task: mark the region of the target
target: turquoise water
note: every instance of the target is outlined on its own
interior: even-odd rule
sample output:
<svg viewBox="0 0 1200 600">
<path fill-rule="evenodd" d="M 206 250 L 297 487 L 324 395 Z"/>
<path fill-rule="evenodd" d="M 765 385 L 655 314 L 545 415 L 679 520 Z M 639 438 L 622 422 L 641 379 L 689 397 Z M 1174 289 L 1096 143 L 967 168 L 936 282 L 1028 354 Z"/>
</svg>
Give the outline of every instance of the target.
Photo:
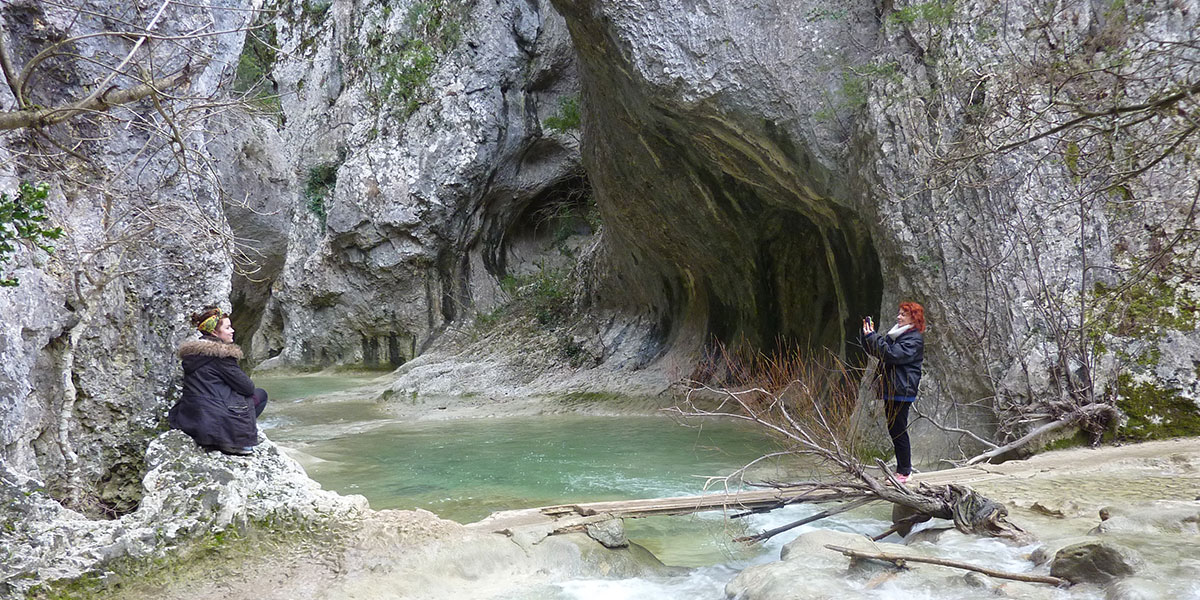
<svg viewBox="0 0 1200 600">
<path fill-rule="evenodd" d="M 302 460 L 311 477 L 328 489 L 365 496 L 374 508 L 422 508 L 463 523 L 478 520 L 494 511 L 573 502 L 662 497 L 703 493 L 709 476 L 727 474 L 772 449 L 771 443 L 753 430 L 726 422 L 685 425 L 666 417 L 604 417 L 569 415 L 408 422 L 391 419 L 383 406 L 368 399 L 315 402 L 301 394 L 278 394 L 285 399 L 274 403 L 260 421 L 266 434 L 274 441 L 312 457 Z M 275 399 L 276 381 L 265 380 L 259 382 Z"/>
<path fill-rule="evenodd" d="M 336 393 L 368 381 L 307 376 L 292 378 L 255 378 L 271 394 L 272 402 L 259 423 L 272 440 L 294 451 L 310 476 L 328 490 L 365 496 L 374 509 L 425 509 L 446 518 L 465 523 L 476 521 L 495 511 L 576 502 L 679 496 L 721 491 L 725 484 L 708 478 L 727 475 L 774 448 L 773 443 L 743 424 L 725 421 L 682 423 L 666 416 L 603 417 L 562 414 L 527 417 L 467 419 L 444 421 L 403 421 L 390 416 L 386 405 L 375 402 L 375 394 Z M 726 519 L 719 512 L 692 516 L 658 517 L 625 521 L 628 535 L 672 566 L 700 566 L 761 555 L 762 549 L 728 542 L 746 531 L 746 523 Z M 784 476 L 770 465 L 756 470 L 756 476 Z"/>
</svg>

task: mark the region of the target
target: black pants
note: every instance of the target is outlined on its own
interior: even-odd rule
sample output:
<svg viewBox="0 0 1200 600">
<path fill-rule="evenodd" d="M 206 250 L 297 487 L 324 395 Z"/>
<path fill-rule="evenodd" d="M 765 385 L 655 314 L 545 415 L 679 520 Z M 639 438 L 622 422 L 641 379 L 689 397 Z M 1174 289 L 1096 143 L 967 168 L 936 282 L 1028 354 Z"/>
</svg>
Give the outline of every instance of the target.
<svg viewBox="0 0 1200 600">
<path fill-rule="evenodd" d="M 912 402 L 899 402 L 889 399 L 885 399 L 885 413 L 889 433 L 894 445 L 896 460 L 896 472 L 905 475 L 910 475 L 912 470 L 911 459 L 911 450 L 909 436 L 907 431 L 908 423 L 908 415 Z"/>
<path fill-rule="evenodd" d="M 261 388 L 256 388 L 252 396 L 256 418 L 261 415 L 267 403 L 268 397 L 267 392 Z"/>
</svg>

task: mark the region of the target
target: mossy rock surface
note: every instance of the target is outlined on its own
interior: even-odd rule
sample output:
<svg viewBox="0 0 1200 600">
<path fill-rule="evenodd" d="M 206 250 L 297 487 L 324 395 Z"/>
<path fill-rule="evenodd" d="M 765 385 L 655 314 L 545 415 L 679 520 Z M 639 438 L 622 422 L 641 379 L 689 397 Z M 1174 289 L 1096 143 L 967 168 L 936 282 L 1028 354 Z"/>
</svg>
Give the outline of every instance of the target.
<svg viewBox="0 0 1200 600">
<path fill-rule="evenodd" d="M 1160 387 L 1150 382 L 1134 382 L 1130 375 L 1122 375 L 1118 381 L 1118 393 L 1117 406 L 1128 416 L 1128 422 L 1118 430 L 1118 437 L 1133 440 L 1147 440 L 1200 435 L 1200 407 L 1192 400 L 1182 395 L 1180 389 Z"/>
</svg>

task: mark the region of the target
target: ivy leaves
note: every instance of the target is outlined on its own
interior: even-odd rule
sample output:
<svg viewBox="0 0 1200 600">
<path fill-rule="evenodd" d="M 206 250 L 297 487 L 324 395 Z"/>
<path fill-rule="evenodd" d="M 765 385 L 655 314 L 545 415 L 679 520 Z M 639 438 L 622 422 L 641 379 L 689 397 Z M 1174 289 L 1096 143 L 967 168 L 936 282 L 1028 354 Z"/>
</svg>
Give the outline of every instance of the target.
<svg viewBox="0 0 1200 600">
<path fill-rule="evenodd" d="M 45 201 L 49 193 L 49 185 L 45 183 L 34 185 L 23 181 L 19 186 L 15 196 L 11 197 L 7 194 L 0 194 L 0 264 L 8 262 L 16 250 L 16 243 L 32 244 L 47 252 L 54 252 L 54 247 L 48 242 L 61 238 L 63 231 L 61 227 L 47 227 L 46 222 L 49 218 L 46 212 L 47 206 Z M 0 274 L 0 287 L 14 287 L 20 282 L 15 278 Z"/>
</svg>

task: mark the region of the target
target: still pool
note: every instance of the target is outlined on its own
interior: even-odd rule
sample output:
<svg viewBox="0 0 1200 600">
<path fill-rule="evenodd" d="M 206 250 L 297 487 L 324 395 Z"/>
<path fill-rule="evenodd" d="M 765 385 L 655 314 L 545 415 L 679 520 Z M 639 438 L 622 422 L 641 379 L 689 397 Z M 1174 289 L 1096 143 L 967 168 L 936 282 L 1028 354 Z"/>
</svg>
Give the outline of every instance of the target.
<svg viewBox="0 0 1200 600">
<path fill-rule="evenodd" d="M 495 511 L 576 502 L 679 496 L 721 491 L 725 483 L 711 478 L 727 475 L 775 448 L 772 442 L 742 423 L 714 420 L 683 423 L 667 416 L 588 416 L 565 414 L 498 418 L 416 421 L 395 419 L 371 394 L 342 391 L 370 380 L 307 376 L 256 379 L 271 395 L 272 403 L 259 422 L 268 436 L 297 456 L 310 476 L 328 490 L 365 496 L 373 508 L 426 509 L 445 518 L 468 524 Z M 628 520 L 626 533 L 669 564 L 679 566 L 703 566 L 760 555 L 764 550 L 730 542 L 732 538 L 745 533 L 750 522 L 728 520 L 718 513 Z M 785 476 L 774 466 L 758 466 L 755 477 Z"/>
<path fill-rule="evenodd" d="M 683 424 L 664 415 L 608 417 L 569 415 L 429 421 L 403 421 L 392 418 L 372 399 L 348 395 L 338 402 L 321 399 L 334 390 L 331 382 L 322 379 L 262 378 L 257 382 L 271 394 L 272 404 L 259 423 L 272 440 L 299 452 L 308 474 L 329 490 L 366 496 L 373 508 L 424 508 L 446 518 L 462 522 L 477 521 L 494 511 L 562 503 L 675 496 L 703 493 L 710 477 L 725 475 L 773 449 L 771 442 L 752 429 L 735 422 L 714 421 Z M 313 391 L 307 394 L 296 391 L 311 382 Z M 343 385 L 354 385 L 361 380 L 347 380 Z"/>
<path fill-rule="evenodd" d="M 311 476 L 329 489 L 366 496 L 374 508 L 423 508 L 449 519 L 471 523 L 499 510 L 575 502 L 674 496 L 701 493 L 709 476 L 727 473 L 759 456 L 770 447 L 753 433 L 721 423 L 695 428 L 682 426 L 668 419 L 648 417 L 559 416 L 458 420 L 446 422 L 385 422 L 365 430 L 346 423 L 325 430 L 332 434 L 326 439 L 312 439 L 313 428 L 266 430 L 272 439 L 312 456 L 306 466 Z"/>
</svg>

